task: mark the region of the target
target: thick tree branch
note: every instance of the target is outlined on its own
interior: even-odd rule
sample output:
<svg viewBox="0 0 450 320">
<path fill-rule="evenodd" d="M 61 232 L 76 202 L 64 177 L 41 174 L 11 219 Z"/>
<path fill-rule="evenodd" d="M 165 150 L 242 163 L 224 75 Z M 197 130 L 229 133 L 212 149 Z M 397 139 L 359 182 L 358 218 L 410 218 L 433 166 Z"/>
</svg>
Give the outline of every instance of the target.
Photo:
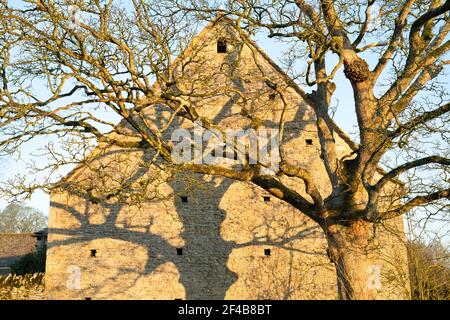
<svg viewBox="0 0 450 320">
<path fill-rule="evenodd" d="M 352 44 L 353 47 L 356 51 L 356 49 L 363 39 L 368 29 L 370 18 L 371 20 L 371 13 L 370 11 L 372 7 L 375 2 L 375 0 L 368 0 L 368 4 L 365 11 L 365 20 L 362 26 L 359 34 Z"/>
<path fill-rule="evenodd" d="M 255 184 L 259 186 L 273 195 L 279 199 L 284 201 L 303 212 L 306 215 L 316 222 L 322 222 L 321 214 L 316 206 L 312 203 L 307 200 L 297 192 L 291 189 L 286 186 L 273 176 L 254 176 L 251 181 Z"/>
<path fill-rule="evenodd" d="M 290 165 L 286 163 L 282 163 L 280 166 L 280 171 L 290 177 L 296 177 L 301 179 L 305 182 L 306 188 L 306 193 L 312 197 L 314 204 L 318 206 L 318 210 L 321 211 L 325 209 L 324 202 L 319 190 L 317 188 L 312 175 L 307 169 Z"/>
<path fill-rule="evenodd" d="M 389 61 L 393 56 L 396 50 L 397 50 L 402 38 L 402 33 L 406 27 L 407 19 L 412 7 L 417 0 L 408 0 L 403 6 L 398 16 L 395 21 L 395 26 L 387 49 L 385 50 L 372 73 L 374 79 L 378 79 L 378 78 L 386 66 Z"/>
<path fill-rule="evenodd" d="M 446 199 L 450 200 L 450 188 L 442 190 L 430 194 L 416 197 L 404 204 L 393 210 L 390 210 L 385 212 L 381 212 L 377 215 L 379 219 L 391 219 L 402 215 L 406 213 L 419 206 L 426 205 L 437 200 Z"/>
<path fill-rule="evenodd" d="M 450 166 L 450 159 L 438 156 L 431 156 L 409 162 L 402 165 L 392 170 L 387 173 L 377 182 L 373 188 L 373 191 L 377 193 L 389 182 L 393 179 L 397 177 L 404 172 L 411 169 L 421 166 L 431 164 L 439 164 L 443 165 Z"/>
<path fill-rule="evenodd" d="M 422 114 L 403 124 L 399 125 L 399 127 L 393 131 L 388 133 L 387 137 L 389 138 L 389 141 L 391 141 L 397 137 L 418 127 L 422 124 L 437 118 L 449 112 L 450 110 L 450 103 L 447 103 L 434 110 L 425 112 Z"/>
</svg>

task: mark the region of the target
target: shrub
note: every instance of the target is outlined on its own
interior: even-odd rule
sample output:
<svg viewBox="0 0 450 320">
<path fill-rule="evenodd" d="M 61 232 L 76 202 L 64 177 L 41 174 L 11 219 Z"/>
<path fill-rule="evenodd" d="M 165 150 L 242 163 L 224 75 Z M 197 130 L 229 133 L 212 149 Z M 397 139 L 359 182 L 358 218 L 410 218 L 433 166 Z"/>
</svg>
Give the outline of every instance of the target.
<svg viewBox="0 0 450 320">
<path fill-rule="evenodd" d="M 36 251 L 28 254 L 24 256 L 14 263 L 11 267 L 11 272 L 18 275 L 24 275 L 30 273 L 45 272 L 46 254 L 46 246 L 40 248 Z"/>
<path fill-rule="evenodd" d="M 417 300 L 450 300 L 450 275 L 449 254 L 448 250 L 439 243 L 426 244 L 417 242 L 410 242 L 408 250 L 412 299 Z"/>
</svg>

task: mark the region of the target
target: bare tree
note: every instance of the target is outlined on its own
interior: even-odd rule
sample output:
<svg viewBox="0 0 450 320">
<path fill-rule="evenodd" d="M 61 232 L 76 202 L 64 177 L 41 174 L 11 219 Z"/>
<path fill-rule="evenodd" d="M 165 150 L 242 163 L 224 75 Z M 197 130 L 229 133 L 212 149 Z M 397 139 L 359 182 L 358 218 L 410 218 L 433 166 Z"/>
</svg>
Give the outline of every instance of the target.
<svg viewBox="0 0 450 320">
<path fill-rule="evenodd" d="M 440 242 L 435 242 L 428 244 L 417 241 L 411 241 L 408 245 L 408 249 L 412 299 L 419 300 L 446 300 L 450 299 L 449 280 L 450 275 L 449 256 L 448 249 L 443 246 Z"/>
<path fill-rule="evenodd" d="M 448 118 L 450 106 L 445 86 L 438 82 L 448 62 L 445 58 L 450 48 L 449 0 L 343 1 L 322 0 L 317 2 L 298 0 L 273 1 L 257 0 L 219 1 L 215 2 L 174 0 L 149 1 L 134 0 L 128 11 L 109 1 L 76 1 L 70 9 L 65 1 L 26 0 L 21 7 L 3 0 L 0 9 L 2 21 L 0 32 L 1 49 L 0 146 L 3 154 L 12 154 L 28 141 L 41 136 L 57 137 L 44 149 L 53 161 L 43 167 L 32 163 L 35 169 L 49 172 L 44 182 L 30 181 L 20 176 L 2 189 L 12 197 L 26 196 L 38 188 L 52 189 L 58 186 L 55 176 L 57 169 L 69 164 L 83 163 L 94 145 L 106 142 L 125 148 L 153 149 L 166 166 L 253 183 L 294 207 L 317 223 L 327 237 L 330 256 L 336 267 L 340 297 L 344 299 L 371 299 L 376 291 L 367 287 L 367 267 L 370 262 L 365 249 L 372 236 L 374 226 L 418 207 L 432 208 L 434 212 L 448 209 L 449 190 L 448 179 L 449 151 Z M 247 165 L 239 170 L 225 166 L 190 163 L 177 164 L 171 156 L 172 147 L 162 136 L 165 126 L 147 122 L 141 110 L 158 104 L 167 106 L 172 118 L 193 122 L 200 120 L 206 129 L 216 128 L 214 121 L 201 115 L 195 104 L 197 93 L 179 87 L 176 73 L 170 67 L 195 32 L 191 26 L 213 18 L 227 16 L 241 34 L 253 34 L 259 30 L 269 31 L 269 38 L 281 39 L 293 45 L 286 60 L 287 71 L 304 58 L 308 59 L 305 73 L 293 77 L 304 81 L 313 90 L 305 97 L 315 110 L 322 157 L 332 191 L 324 195 L 317 187 L 311 171 L 282 159 L 276 176 L 265 174 L 261 164 Z M 357 115 L 359 140 L 351 155 L 340 159 L 336 149 L 335 128 L 331 119 L 331 102 L 336 86 L 333 80 L 341 66 L 353 89 L 354 103 L 352 110 Z M 134 130 L 125 132 L 99 110 L 105 106 Z M 284 182 L 287 176 L 306 186 L 307 198 Z M 399 186 L 399 176 L 405 179 L 402 188 L 386 188 L 389 183 Z M 374 28 L 374 7 L 382 23 Z M 368 52 L 378 60 L 373 64 L 364 58 Z M 326 65 L 333 55 L 338 58 L 334 66 Z M 46 81 L 45 87 L 36 85 L 36 79 Z M 379 177 L 381 164 L 387 169 Z M 80 17 L 69 13 L 77 8 Z M 276 86 L 266 79 L 275 91 Z M 258 121 L 248 115 L 252 123 Z M 114 134 L 103 134 L 110 129 Z"/>
<path fill-rule="evenodd" d="M 35 232 L 39 231 L 47 226 L 47 217 L 40 211 L 36 209 L 20 204 L 12 203 L 0 212 L 0 233 L 28 233 Z"/>
</svg>

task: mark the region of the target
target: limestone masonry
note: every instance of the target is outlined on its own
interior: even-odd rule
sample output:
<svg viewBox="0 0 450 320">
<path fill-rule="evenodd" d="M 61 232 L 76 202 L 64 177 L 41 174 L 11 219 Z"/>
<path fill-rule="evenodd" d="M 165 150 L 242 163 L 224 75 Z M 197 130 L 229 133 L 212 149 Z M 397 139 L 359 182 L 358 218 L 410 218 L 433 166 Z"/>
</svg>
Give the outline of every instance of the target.
<svg viewBox="0 0 450 320">
<path fill-rule="evenodd" d="M 335 270 L 326 253 L 326 241 L 319 226 L 295 209 L 249 183 L 237 182 L 222 177 L 187 173 L 170 167 L 163 169 L 153 161 L 153 152 L 100 144 L 88 159 L 66 178 L 64 186 L 51 195 L 48 253 L 45 281 L 47 299 L 337 299 L 337 291 Z M 318 187 L 323 194 L 331 192 L 321 158 L 314 111 L 305 100 L 305 94 L 248 38 L 223 19 L 209 24 L 193 41 L 187 50 L 175 61 L 173 69 L 179 90 L 190 92 L 191 101 L 200 115 L 214 120 L 221 129 L 247 129 L 253 127 L 249 117 L 257 120 L 259 128 L 279 129 L 279 122 L 285 122 L 281 151 L 289 162 L 306 167 L 313 172 Z M 379 298 L 407 298 L 406 252 L 402 244 L 404 238 L 402 219 L 398 218 L 377 229 L 379 248 L 374 253 L 373 283 L 379 290 Z M 148 103 L 143 99 L 140 113 L 146 117 L 146 125 L 168 126 L 162 137 L 168 141 L 175 128 L 193 129 L 191 124 L 177 116 L 170 122 L 173 112 L 167 107 Z M 351 153 L 353 144 L 336 126 L 337 151 L 341 157 Z M 286 184 L 305 195 L 304 184 L 298 179 L 285 179 Z M 132 133 L 131 129 L 123 121 L 120 125 L 124 133 Z"/>
</svg>

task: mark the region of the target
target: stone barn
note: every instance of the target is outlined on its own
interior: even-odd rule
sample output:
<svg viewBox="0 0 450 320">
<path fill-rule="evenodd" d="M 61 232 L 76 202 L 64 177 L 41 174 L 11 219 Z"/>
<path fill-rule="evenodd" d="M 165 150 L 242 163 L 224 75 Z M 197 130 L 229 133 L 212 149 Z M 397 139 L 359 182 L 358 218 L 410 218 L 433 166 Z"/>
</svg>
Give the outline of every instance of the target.
<svg viewBox="0 0 450 320">
<path fill-rule="evenodd" d="M 239 182 L 218 176 L 194 174 L 174 168 L 162 168 L 151 151 L 101 143 L 89 157 L 69 174 L 52 194 L 49 221 L 49 239 L 46 272 L 46 294 L 48 299 L 337 299 L 336 270 L 327 255 L 325 238 L 319 226 L 297 210 L 250 183 Z M 284 124 L 282 151 L 289 161 L 306 166 L 314 172 L 318 187 L 324 193 L 330 190 L 321 158 L 314 111 L 308 103 L 305 93 L 249 38 L 225 19 L 218 19 L 209 24 L 174 62 L 172 71 L 177 79 L 177 87 L 190 93 L 190 100 L 199 114 L 216 122 L 221 129 L 246 129 L 250 127 L 249 116 L 257 119 L 261 127 L 279 129 L 280 119 Z M 403 245 L 404 237 L 402 219 L 398 218 L 378 228 L 378 247 L 374 252 L 373 285 L 377 287 L 380 299 L 407 298 L 406 251 Z M 193 125 L 174 115 L 170 108 L 142 99 L 142 104 L 135 106 L 147 124 L 166 128 L 162 136 L 168 139 L 177 127 L 193 132 Z M 348 156 L 356 146 L 336 125 L 335 136 L 340 157 Z M 298 180 L 291 180 L 292 188 L 304 195 L 304 185 Z M 125 134 L 133 134 L 133 129 L 123 122 L 117 126 Z"/>
</svg>

